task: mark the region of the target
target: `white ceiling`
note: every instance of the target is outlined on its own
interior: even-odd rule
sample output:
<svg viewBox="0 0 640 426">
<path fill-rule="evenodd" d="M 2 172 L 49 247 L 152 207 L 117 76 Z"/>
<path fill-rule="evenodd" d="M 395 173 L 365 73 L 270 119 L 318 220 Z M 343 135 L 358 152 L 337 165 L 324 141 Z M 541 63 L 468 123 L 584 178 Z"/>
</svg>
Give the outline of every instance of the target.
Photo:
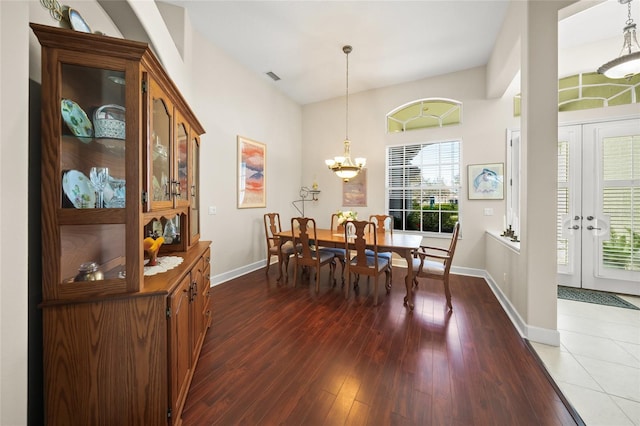
<svg viewBox="0 0 640 426">
<path fill-rule="evenodd" d="M 305 104 L 344 95 L 346 62 L 342 46 L 349 43 L 354 48 L 349 57 L 349 92 L 353 93 L 466 69 L 486 64 L 506 14 L 510 0 L 336 1 L 239 1 L 163 0 L 187 9 L 192 25 L 208 39 L 248 68 L 261 75 L 298 103 Z M 561 47 L 573 47 L 583 43 L 618 37 L 620 46 L 622 30 L 628 11 L 615 0 L 608 0 L 602 4 L 567 18 L 560 26 L 559 41 Z M 270 70 L 282 79 L 274 83 L 266 74 Z M 618 46 L 611 54 L 615 57 L 619 50 Z M 593 64 L 593 71 L 601 64 Z"/>
</svg>

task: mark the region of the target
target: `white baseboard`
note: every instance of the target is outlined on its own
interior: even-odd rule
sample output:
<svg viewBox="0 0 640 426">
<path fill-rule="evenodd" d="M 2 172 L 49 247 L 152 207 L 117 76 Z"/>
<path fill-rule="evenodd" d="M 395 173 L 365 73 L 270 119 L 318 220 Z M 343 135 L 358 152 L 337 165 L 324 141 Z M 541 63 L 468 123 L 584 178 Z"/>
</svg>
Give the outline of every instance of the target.
<svg viewBox="0 0 640 426">
<path fill-rule="evenodd" d="M 266 260 L 261 260 L 252 264 L 246 265 L 240 268 L 225 272 L 225 273 L 216 275 L 211 277 L 210 282 L 210 286 L 213 287 L 241 276 L 254 271 L 262 268 L 266 266 Z"/>
<path fill-rule="evenodd" d="M 516 329 L 522 337 L 532 341 L 549 345 L 556 346 L 560 346 L 560 333 L 556 330 L 543 328 L 527 325 L 510 301 L 505 295 L 488 272 L 484 271 L 484 280 L 486 281 Z"/>
</svg>

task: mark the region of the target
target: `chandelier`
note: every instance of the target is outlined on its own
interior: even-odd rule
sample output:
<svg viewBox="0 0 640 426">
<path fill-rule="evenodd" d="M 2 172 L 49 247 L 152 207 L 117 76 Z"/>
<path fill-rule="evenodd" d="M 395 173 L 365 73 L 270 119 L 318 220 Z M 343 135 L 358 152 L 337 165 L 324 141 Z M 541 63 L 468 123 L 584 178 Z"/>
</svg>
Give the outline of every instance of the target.
<svg viewBox="0 0 640 426">
<path fill-rule="evenodd" d="M 609 78 L 615 79 L 620 78 L 630 78 L 635 74 L 640 73 L 640 48 L 636 36 L 636 25 L 631 17 L 631 0 L 619 0 L 619 4 L 627 4 L 628 10 L 628 18 L 623 29 L 623 46 L 619 57 L 612 60 L 606 63 L 599 68 L 597 72 L 604 75 Z"/>
<path fill-rule="evenodd" d="M 346 136 L 344 142 L 344 152 L 342 156 L 337 156 L 332 159 L 325 160 L 326 166 L 345 182 L 347 182 L 356 176 L 365 165 L 367 159 L 363 158 L 355 158 L 355 162 L 351 159 L 350 150 L 350 141 L 348 135 L 348 101 L 349 93 L 348 89 L 349 73 L 349 65 L 348 56 L 352 51 L 352 46 L 344 45 L 342 49 L 346 56 Z"/>
</svg>

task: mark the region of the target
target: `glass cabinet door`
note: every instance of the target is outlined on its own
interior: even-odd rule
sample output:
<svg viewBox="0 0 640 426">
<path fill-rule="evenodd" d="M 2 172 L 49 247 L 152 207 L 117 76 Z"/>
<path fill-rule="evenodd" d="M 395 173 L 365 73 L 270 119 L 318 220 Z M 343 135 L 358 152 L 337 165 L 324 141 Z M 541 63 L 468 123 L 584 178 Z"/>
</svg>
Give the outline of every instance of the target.
<svg viewBox="0 0 640 426">
<path fill-rule="evenodd" d="M 184 206 L 189 204 L 188 161 L 188 151 L 189 141 L 188 128 L 185 122 L 182 118 L 179 113 L 176 112 L 177 125 L 176 128 L 176 156 L 174 189 L 175 205 L 178 206 Z"/>
<path fill-rule="evenodd" d="M 190 207 L 190 236 L 189 245 L 193 244 L 199 240 L 200 231 L 199 222 L 200 201 L 199 190 L 199 175 L 200 153 L 200 142 L 198 138 L 194 136 L 191 140 L 190 147 L 190 160 L 191 164 L 190 171 L 191 194 Z"/>
<path fill-rule="evenodd" d="M 171 166 L 173 158 L 172 131 L 172 120 L 173 106 L 168 100 L 166 95 L 154 81 L 149 80 L 150 94 L 150 124 L 151 134 L 148 141 L 150 145 L 149 154 L 151 158 L 148 161 L 150 168 L 148 187 L 151 210 L 166 208 L 171 208 L 173 204 L 172 199 Z"/>
<path fill-rule="evenodd" d="M 58 227 L 60 257 L 59 282 L 68 283 L 91 281 L 118 280 L 123 281 L 125 274 L 126 242 L 125 189 L 126 128 L 125 117 L 125 72 L 61 62 L 60 71 L 61 81 L 59 97 L 53 111 L 59 107 L 59 136 L 45 142 L 59 143 L 59 151 L 51 153 L 45 150 L 44 158 L 58 158 L 59 188 L 53 193 L 58 194 Z M 43 187 L 51 183 L 43 181 Z"/>
</svg>

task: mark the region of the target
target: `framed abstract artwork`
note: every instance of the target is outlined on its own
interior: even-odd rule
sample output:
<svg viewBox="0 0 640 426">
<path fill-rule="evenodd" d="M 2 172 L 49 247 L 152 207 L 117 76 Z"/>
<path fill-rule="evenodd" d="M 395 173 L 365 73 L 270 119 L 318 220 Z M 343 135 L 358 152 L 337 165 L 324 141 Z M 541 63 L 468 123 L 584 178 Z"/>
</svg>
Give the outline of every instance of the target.
<svg viewBox="0 0 640 426">
<path fill-rule="evenodd" d="M 367 207 L 367 169 L 362 169 L 356 176 L 347 182 L 343 182 L 343 193 L 342 206 L 357 207 Z"/>
<path fill-rule="evenodd" d="M 237 135 L 238 162 L 237 173 L 237 208 L 255 208 L 266 207 L 266 145 L 262 143 Z"/>
<path fill-rule="evenodd" d="M 483 199 L 486 200 L 502 200 L 504 197 L 504 163 L 491 163 L 489 164 L 482 164 L 468 165 L 468 196 L 469 200 Z"/>
</svg>

